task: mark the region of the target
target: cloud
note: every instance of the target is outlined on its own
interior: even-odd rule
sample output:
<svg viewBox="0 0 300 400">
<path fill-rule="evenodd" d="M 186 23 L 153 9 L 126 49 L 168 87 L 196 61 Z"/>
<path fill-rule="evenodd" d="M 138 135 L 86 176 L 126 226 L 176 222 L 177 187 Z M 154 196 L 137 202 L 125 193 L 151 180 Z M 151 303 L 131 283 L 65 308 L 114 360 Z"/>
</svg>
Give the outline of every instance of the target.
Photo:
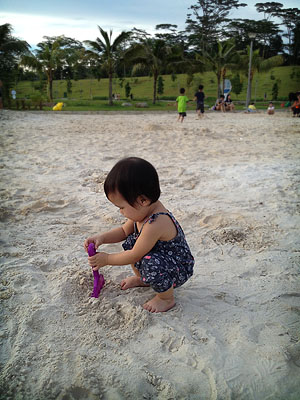
<svg viewBox="0 0 300 400">
<path fill-rule="evenodd" d="M 106 18 L 102 22 L 100 18 L 95 19 L 87 18 L 74 18 L 56 17 L 41 15 L 35 15 L 12 13 L 2 13 L 0 17 L 0 24 L 9 23 L 13 26 L 13 35 L 18 38 L 27 41 L 31 46 L 35 47 L 39 42 L 43 41 L 43 36 L 55 36 L 64 35 L 80 41 L 89 40 L 95 40 L 99 35 L 99 31 L 97 25 L 99 25 L 106 31 L 112 29 L 115 34 L 116 35 L 124 30 L 130 30 L 135 26 L 144 29 L 150 33 L 153 33 L 153 25 L 143 23 L 134 25 L 134 21 L 128 20 L 109 20 Z"/>
</svg>

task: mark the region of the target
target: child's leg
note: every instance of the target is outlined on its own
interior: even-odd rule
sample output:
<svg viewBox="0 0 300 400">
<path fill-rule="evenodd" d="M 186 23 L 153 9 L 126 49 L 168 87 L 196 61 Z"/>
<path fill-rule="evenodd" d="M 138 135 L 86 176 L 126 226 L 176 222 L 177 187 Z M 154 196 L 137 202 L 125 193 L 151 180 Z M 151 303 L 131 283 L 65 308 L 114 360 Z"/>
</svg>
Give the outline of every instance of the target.
<svg viewBox="0 0 300 400">
<path fill-rule="evenodd" d="M 150 286 L 145 284 L 140 280 L 141 276 L 139 272 L 134 266 L 133 263 L 131 266 L 135 275 L 127 277 L 121 281 L 121 289 L 124 290 L 129 289 L 127 288 L 139 287 Z"/>
<path fill-rule="evenodd" d="M 172 286 L 171 288 L 164 292 L 157 293 L 157 295 L 152 299 L 143 305 L 143 308 L 148 311 L 154 313 L 163 312 L 167 311 L 173 307 L 175 306 L 174 290 Z"/>
</svg>

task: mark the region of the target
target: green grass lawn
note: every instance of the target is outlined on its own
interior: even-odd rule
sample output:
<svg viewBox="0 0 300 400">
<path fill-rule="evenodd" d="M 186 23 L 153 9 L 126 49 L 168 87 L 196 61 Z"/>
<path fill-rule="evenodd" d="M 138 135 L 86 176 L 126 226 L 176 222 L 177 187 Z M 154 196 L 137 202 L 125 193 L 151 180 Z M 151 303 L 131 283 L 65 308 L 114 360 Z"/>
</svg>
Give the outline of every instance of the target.
<svg viewBox="0 0 300 400">
<path fill-rule="evenodd" d="M 131 109 L 138 110 L 146 110 L 133 107 L 122 107 L 122 103 L 127 100 L 125 96 L 125 83 L 129 82 L 133 96 L 133 104 L 137 101 L 146 101 L 149 105 L 149 110 L 176 110 L 172 100 L 177 97 L 181 87 L 185 87 L 187 96 L 192 100 L 197 87 L 200 83 L 204 85 L 204 90 L 206 97 L 206 105 L 210 106 L 214 104 L 217 93 L 217 82 L 216 77 L 212 72 L 208 72 L 201 74 L 194 74 L 194 80 L 188 88 L 187 83 L 187 74 L 179 74 L 173 82 L 170 75 L 163 76 L 164 82 L 164 92 L 160 99 L 166 98 L 171 100 L 161 101 L 152 106 L 153 84 L 153 77 L 139 77 L 125 78 L 122 88 L 120 81 L 117 77 L 113 82 L 113 93 L 120 93 L 121 101 L 115 101 L 113 108 L 107 104 L 108 88 L 108 79 L 102 79 L 99 81 L 95 79 L 89 79 L 72 81 L 72 92 L 66 99 L 67 87 L 67 82 L 63 80 L 58 80 L 53 82 L 53 88 L 54 102 L 63 101 L 66 106 L 63 110 L 127 110 Z M 265 106 L 264 95 L 266 92 L 267 100 L 272 100 L 272 88 L 275 82 L 278 81 L 279 90 L 278 95 L 278 101 L 282 102 L 287 97 L 289 92 L 300 90 L 300 66 L 289 66 L 285 67 L 277 67 L 266 73 L 256 73 L 253 80 L 252 89 L 252 101 L 260 102 L 263 101 L 262 105 Z M 17 99 L 28 98 L 40 94 L 35 88 L 36 82 L 21 81 L 16 85 Z M 233 101 L 245 101 L 247 86 L 247 77 L 242 76 L 243 84 L 243 89 L 240 95 L 232 94 Z M 189 105 L 189 109 L 195 109 L 193 103 Z M 232 75 L 229 71 L 228 78 L 230 79 Z M 241 104 L 236 108 L 244 108 Z M 291 75 L 295 71 L 294 76 Z M 261 103 L 257 103 L 259 107 Z"/>
</svg>

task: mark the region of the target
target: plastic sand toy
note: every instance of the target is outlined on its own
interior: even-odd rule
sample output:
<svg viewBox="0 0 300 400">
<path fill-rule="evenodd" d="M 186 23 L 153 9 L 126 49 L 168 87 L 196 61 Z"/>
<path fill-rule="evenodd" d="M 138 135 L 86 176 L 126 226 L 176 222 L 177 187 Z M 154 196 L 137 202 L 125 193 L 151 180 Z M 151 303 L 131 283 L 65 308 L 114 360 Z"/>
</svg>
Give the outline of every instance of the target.
<svg viewBox="0 0 300 400">
<path fill-rule="evenodd" d="M 63 106 L 64 106 L 64 103 L 62 102 L 57 103 L 53 108 L 53 111 L 61 111 Z"/>
<path fill-rule="evenodd" d="M 93 293 L 92 291 L 91 297 L 98 298 L 101 290 L 103 287 L 105 283 L 105 281 L 103 275 L 98 272 L 100 271 L 93 271 L 94 278 L 94 282 Z M 96 251 L 94 243 L 90 243 L 88 247 L 88 255 L 90 256 L 94 256 L 96 253 Z"/>
</svg>

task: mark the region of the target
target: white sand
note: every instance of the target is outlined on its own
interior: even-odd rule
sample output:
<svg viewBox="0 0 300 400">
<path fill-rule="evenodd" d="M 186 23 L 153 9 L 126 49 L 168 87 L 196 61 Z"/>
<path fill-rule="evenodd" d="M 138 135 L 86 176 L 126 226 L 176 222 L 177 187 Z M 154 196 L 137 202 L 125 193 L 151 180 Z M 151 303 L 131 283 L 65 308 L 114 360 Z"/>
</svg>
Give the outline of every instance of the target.
<svg viewBox="0 0 300 400">
<path fill-rule="evenodd" d="M 1 246 L 1 399 L 49 400 L 96 399 L 194 399 L 201 400 L 300 399 L 300 376 L 299 211 L 300 121 L 283 112 L 270 117 L 263 113 L 254 115 L 209 113 L 200 122 L 191 111 L 182 125 L 176 122 L 176 114 L 103 115 L 94 114 L 31 113 L 0 111 L 1 142 Z M 94 283 L 82 242 L 88 235 L 111 228 L 123 220 L 116 208 L 107 201 L 103 192 L 103 182 L 107 173 L 117 160 L 130 155 L 144 157 L 155 165 L 160 176 L 163 204 L 173 212 L 183 227 L 196 260 L 194 276 L 176 292 L 177 307 L 166 313 L 153 315 L 142 309 L 141 304 L 154 295 L 151 289 L 138 288 L 124 292 L 119 289 L 120 280 L 130 273 L 130 267 L 105 267 L 102 271 L 107 282 L 98 301 L 88 299 Z M 122 246 L 114 245 L 102 248 L 117 252 Z"/>
</svg>

